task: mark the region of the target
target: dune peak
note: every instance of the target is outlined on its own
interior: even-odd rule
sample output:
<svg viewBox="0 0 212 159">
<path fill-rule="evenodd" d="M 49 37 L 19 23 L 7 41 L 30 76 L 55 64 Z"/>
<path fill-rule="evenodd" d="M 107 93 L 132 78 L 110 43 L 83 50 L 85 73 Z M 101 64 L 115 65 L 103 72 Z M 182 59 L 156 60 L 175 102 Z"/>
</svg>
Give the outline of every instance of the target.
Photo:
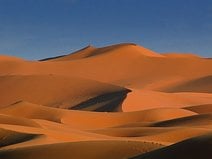
<svg viewBox="0 0 212 159">
<path fill-rule="evenodd" d="M 128 56 L 138 55 L 148 57 L 164 57 L 164 56 L 151 50 L 146 48 L 142 46 L 140 46 L 134 43 L 118 43 L 120 44 L 116 44 L 103 47 L 99 47 L 97 48 L 89 44 L 89 45 L 81 49 L 66 55 L 59 56 L 47 58 L 39 61 L 66 61 L 77 60 L 86 58 L 95 57 L 101 55 L 106 55 L 110 54 L 112 56 L 112 54 L 122 54 L 122 56 L 126 56 L 126 54 L 131 54 Z M 110 57 L 112 58 L 114 57 Z"/>
</svg>

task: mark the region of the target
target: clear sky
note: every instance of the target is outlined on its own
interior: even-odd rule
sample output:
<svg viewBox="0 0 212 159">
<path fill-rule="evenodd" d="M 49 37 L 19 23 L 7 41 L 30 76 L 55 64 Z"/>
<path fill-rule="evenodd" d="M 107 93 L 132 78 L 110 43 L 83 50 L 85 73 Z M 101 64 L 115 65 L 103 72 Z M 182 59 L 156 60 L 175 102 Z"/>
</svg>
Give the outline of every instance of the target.
<svg viewBox="0 0 212 159">
<path fill-rule="evenodd" d="M 90 44 L 99 47 L 112 44 L 124 42 L 133 42 L 158 52 L 192 52 L 207 57 L 212 57 L 212 0 L 0 0 L 0 53 L 22 57 L 29 59 L 37 59 L 57 55 L 66 54 Z"/>
</svg>

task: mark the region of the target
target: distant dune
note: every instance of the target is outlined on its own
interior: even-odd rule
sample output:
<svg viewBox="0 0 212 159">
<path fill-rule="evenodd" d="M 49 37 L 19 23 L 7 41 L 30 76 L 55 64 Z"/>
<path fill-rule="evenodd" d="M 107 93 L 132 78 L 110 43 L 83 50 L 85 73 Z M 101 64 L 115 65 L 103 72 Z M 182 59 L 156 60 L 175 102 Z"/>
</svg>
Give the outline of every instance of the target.
<svg viewBox="0 0 212 159">
<path fill-rule="evenodd" d="M 158 159 L 201 159 L 199 158 L 210 159 L 212 155 L 212 73 L 212 60 L 208 58 L 203 58 L 191 53 L 167 53 L 161 54 L 133 43 L 124 43 L 98 48 L 90 45 L 72 53 L 43 59 L 36 61 L 30 61 L 12 56 L 0 55 L 0 88 L 1 92 L 0 101 L 0 158 L 5 159 L 60 159 L 86 159 L 119 159 L 130 158 L 141 159 L 145 158 Z"/>
</svg>

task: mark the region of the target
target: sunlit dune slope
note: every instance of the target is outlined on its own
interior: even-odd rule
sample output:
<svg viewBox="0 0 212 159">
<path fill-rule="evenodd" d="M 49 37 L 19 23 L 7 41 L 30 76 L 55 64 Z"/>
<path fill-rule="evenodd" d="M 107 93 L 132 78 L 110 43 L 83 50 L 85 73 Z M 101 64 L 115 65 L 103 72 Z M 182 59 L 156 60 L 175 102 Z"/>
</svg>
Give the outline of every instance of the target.
<svg viewBox="0 0 212 159">
<path fill-rule="evenodd" d="M 165 107 L 180 108 L 185 107 L 198 105 L 211 104 L 212 102 L 212 94 L 208 93 L 189 92 L 169 93 L 157 91 L 145 90 L 137 90 L 133 89 L 132 91 L 128 93 L 122 105 L 122 111 L 126 112 L 131 111 L 146 110 L 144 109 L 159 108 Z"/>
<path fill-rule="evenodd" d="M 19 117 L 12 116 L 3 114 L 0 114 L 0 124 L 4 124 L 17 125 L 25 126 L 34 127 L 40 127 L 40 125 L 35 122 L 34 121 L 29 119 L 23 118 L 21 116 Z"/>
<path fill-rule="evenodd" d="M 70 77 L 54 75 L 48 74 L 50 75 L 20 75 L 0 76 L 0 90 L 5 93 L 0 96 L 0 105 L 1 107 L 20 101 L 28 101 L 33 103 L 40 104 L 53 107 L 57 107 L 71 109 L 71 107 L 75 106 L 92 99 L 93 102 L 91 106 L 85 106 L 87 109 L 100 111 L 104 111 L 103 107 L 105 106 L 105 111 L 112 111 L 118 108 L 124 99 L 129 90 L 124 88 L 92 80 L 82 78 L 78 77 Z M 111 107 L 105 104 L 115 102 L 115 106 Z M 93 105 L 95 104 L 99 104 L 95 107 Z"/>
</svg>

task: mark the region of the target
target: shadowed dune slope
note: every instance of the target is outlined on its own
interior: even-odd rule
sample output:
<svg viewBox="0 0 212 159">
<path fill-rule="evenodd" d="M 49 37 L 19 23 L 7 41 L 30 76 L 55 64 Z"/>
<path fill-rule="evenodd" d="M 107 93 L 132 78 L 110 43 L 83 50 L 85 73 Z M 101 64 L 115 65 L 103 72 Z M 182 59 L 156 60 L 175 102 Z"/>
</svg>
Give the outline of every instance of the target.
<svg viewBox="0 0 212 159">
<path fill-rule="evenodd" d="M 30 140 L 39 136 L 38 134 L 30 134 L 17 132 L 13 131 L 0 128 L 0 147 L 6 146 L 19 143 L 24 142 Z M 0 156 L 1 158 L 1 154 Z"/>
<path fill-rule="evenodd" d="M 89 111 L 106 112 L 120 111 L 122 110 L 121 105 L 124 100 L 126 97 L 128 92 L 130 92 L 130 90 L 126 90 L 128 89 L 120 91 L 110 93 L 106 93 L 102 95 L 97 96 L 86 101 L 78 104 L 70 108 L 70 109 L 75 110 L 85 110 Z"/>
<path fill-rule="evenodd" d="M 176 159 L 198 159 L 202 158 L 207 159 L 211 159 L 212 153 L 212 134 L 210 133 L 209 135 L 205 135 L 189 139 L 175 144 L 164 148 L 147 153 L 136 157 L 130 158 L 133 159 L 171 159 L 169 158 Z"/>
</svg>

